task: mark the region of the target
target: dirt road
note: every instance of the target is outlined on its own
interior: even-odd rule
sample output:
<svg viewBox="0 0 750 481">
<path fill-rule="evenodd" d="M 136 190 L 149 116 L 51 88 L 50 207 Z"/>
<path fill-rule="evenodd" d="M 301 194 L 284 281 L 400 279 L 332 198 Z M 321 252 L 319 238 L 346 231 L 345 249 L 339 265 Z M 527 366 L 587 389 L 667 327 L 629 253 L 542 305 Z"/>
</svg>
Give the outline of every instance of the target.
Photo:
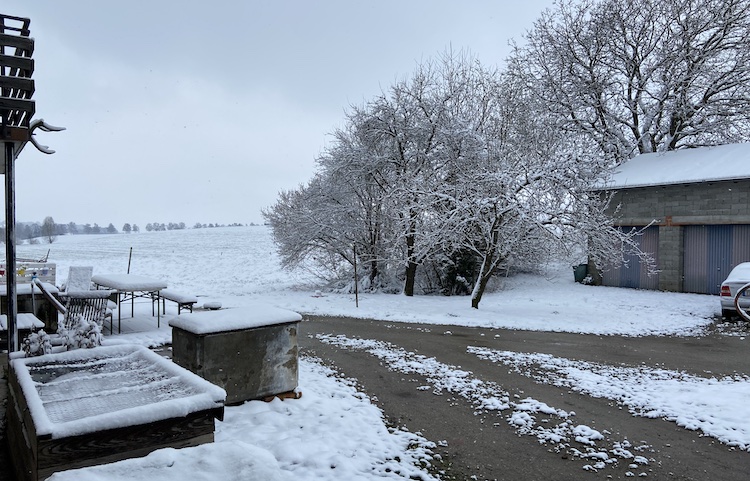
<svg viewBox="0 0 750 481">
<path fill-rule="evenodd" d="M 334 365 L 343 375 L 357 379 L 362 389 L 373 398 L 393 425 L 402 426 L 440 444 L 436 450 L 444 459 L 445 479 L 533 480 L 627 479 L 633 477 L 663 480 L 746 480 L 750 471 L 750 453 L 729 447 L 710 437 L 685 429 L 670 421 L 632 416 L 627 408 L 607 399 L 596 398 L 535 381 L 504 366 L 487 361 L 467 352 L 468 345 L 526 353 L 544 353 L 565 358 L 615 365 L 651 366 L 708 377 L 750 372 L 749 340 L 736 336 L 709 335 L 704 337 L 652 337 L 632 338 L 410 324 L 308 316 L 300 327 L 300 345 L 302 352 L 314 355 Z M 425 375 L 395 371 L 379 358 L 362 349 L 352 349 L 320 341 L 317 335 L 334 335 L 384 341 L 403 349 L 470 372 L 475 379 L 498 384 L 515 399 L 531 398 L 575 414 L 575 423 L 592 427 L 605 435 L 597 446 L 616 446 L 624 441 L 641 448 L 638 454 L 650 460 L 646 466 L 622 459 L 594 471 L 583 469 L 597 460 L 571 455 L 571 449 L 557 450 L 529 435 L 522 435 L 506 420 L 507 412 L 479 411 L 468 399 L 423 388 L 428 382 Z M 569 447 L 583 451 L 587 446 L 571 441 Z"/>
</svg>

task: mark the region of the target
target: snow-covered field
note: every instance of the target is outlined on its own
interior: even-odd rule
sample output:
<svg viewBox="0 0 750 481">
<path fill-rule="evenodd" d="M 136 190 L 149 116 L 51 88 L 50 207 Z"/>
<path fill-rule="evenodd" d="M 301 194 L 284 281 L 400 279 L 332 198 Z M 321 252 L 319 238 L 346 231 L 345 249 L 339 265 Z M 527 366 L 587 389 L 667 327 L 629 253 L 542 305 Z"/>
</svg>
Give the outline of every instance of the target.
<svg viewBox="0 0 750 481">
<path fill-rule="evenodd" d="M 324 293 L 314 279 L 303 274 L 280 271 L 269 231 L 264 227 L 235 227 L 133 234 L 61 237 L 51 244 L 19 245 L 18 257 L 38 257 L 50 250 L 50 261 L 58 263 L 58 283 L 64 281 L 70 265 L 93 265 L 95 274 L 126 273 L 130 257 L 130 273 L 166 279 L 170 288 L 198 295 L 201 304 L 208 301 L 221 302 L 224 308 L 241 308 L 263 303 L 304 313 L 340 315 L 392 321 L 633 336 L 702 334 L 719 312 L 717 297 L 585 286 L 574 283 L 570 266 L 554 270 L 547 276 L 518 275 L 504 280 L 503 291 L 486 294 L 478 311 L 470 308 L 468 297 L 406 297 L 386 294 L 361 294 L 358 308 L 353 295 Z M 311 359 L 300 360 L 300 400 L 250 403 L 226 409 L 226 420 L 218 425 L 215 444 L 182 450 L 162 450 L 142 459 L 54 475 L 54 480 L 155 479 L 288 479 L 292 474 L 299 480 L 439 477 L 439 473 L 429 474 L 423 466 L 430 462 L 435 440 L 387 427 L 379 410 L 348 381 Z M 522 372 L 529 361 L 543 364 L 547 376 L 539 381 L 564 386 L 592 396 L 609 398 L 629 408 L 634 415 L 666 418 L 746 451 L 750 446 L 750 413 L 743 410 L 746 403 L 727 404 L 748 394 L 750 381 L 744 376 L 718 380 L 700 379 L 647 366 L 631 371 L 526 353 L 496 352 L 476 349 L 474 354 L 488 362 L 502 363 Z M 580 438 L 595 447 L 580 454 L 591 459 L 587 469 L 598 469 L 618 460 L 631 463 L 634 475 L 649 461 L 638 453 L 638 445 L 596 447 L 597 432 L 570 420 L 570 414 L 532 399 L 509 400 L 500 386 L 486 386 L 479 390 L 475 381 L 464 397 L 475 405 L 500 410 L 519 433 L 535 435 L 548 442 L 567 443 Z M 396 371 L 406 365 L 432 374 L 432 390 L 442 385 L 460 386 L 460 378 L 471 378 L 471 374 L 372 340 L 326 339 L 348 348 L 369 349 Z M 130 342 L 153 345 L 169 342 L 171 334 L 164 321 L 161 329 L 109 337 L 107 343 Z M 548 411 L 561 419 L 556 431 L 533 424 L 533 413 Z M 689 391 L 692 402 L 681 402 L 676 393 Z M 715 397 L 715 389 L 725 394 Z"/>
<path fill-rule="evenodd" d="M 20 245 L 17 257 L 40 257 L 50 251 L 49 260 L 57 263 L 58 282 L 64 281 L 70 265 L 94 265 L 94 274 L 126 273 L 130 262 L 130 273 L 160 278 L 168 282 L 169 288 L 197 295 L 201 301 L 219 301 L 225 307 L 239 307 L 251 302 L 264 302 L 303 313 L 337 315 L 395 321 L 514 329 L 636 336 L 647 335 L 693 334 L 701 331 L 720 312 L 718 299 L 712 296 L 585 286 L 574 282 L 570 265 L 554 269 L 546 276 L 524 274 L 501 280 L 502 291 L 484 294 L 479 310 L 471 309 L 469 297 L 416 296 L 412 298 L 386 294 L 361 294 L 356 308 L 354 295 L 326 293 L 315 295 L 321 288 L 312 277 L 300 272 L 290 273 L 280 269 L 269 229 L 263 226 L 193 229 L 150 233 L 59 237 L 53 244 Z"/>
</svg>

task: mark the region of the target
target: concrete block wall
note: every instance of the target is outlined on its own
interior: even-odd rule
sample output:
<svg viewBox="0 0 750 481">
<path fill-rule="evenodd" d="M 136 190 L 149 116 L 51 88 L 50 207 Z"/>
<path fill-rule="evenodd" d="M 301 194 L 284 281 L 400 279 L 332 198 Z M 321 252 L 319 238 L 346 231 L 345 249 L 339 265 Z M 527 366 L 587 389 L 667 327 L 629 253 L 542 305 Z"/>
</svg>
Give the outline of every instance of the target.
<svg viewBox="0 0 750 481">
<path fill-rule="evenodd" d="M 678 292 L 682 291 L 682 282 L 684 274 L 684 250 L 683 245 L 684 231 L 682 226 L 665 226 L 659 226 L 659 263 L 658 267 L 660 271 L 659 278 L 659 290 Z"/>
<path fill-rule="evenodd" d="M 616 215 L 616 223 L 620 225 L 646 225 L 654 220 L 659 225 L 701 225 L 724 224 L 750 224 L 750 180 L 683 184 L 625 189 L 620 190 L 615 193 L 610 205 L 610 214 L 619 205 L 619 211 Z"/>
<path fill-rule="evenodd" d="M 610 215 L 619 207 L 619 211 L 614 215 L 616 225 L 631 226 L 645 226 L 653 223 L 659 226 L 659 290 L 682 292 L 684 271 L 684 225 L 750 224 L 750 180 L 733 181 L 711 182 L 622 189 L 614 193 L 610 206 Z"/>
</svg>

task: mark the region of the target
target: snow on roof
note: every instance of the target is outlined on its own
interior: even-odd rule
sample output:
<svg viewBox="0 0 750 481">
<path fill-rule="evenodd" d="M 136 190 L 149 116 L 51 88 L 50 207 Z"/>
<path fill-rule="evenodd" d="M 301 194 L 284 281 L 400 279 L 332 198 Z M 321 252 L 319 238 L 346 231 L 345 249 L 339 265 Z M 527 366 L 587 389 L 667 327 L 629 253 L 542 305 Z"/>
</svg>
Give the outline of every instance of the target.
<svg viewBox="0 0 750 481">
<path fill-rule="evenodd" d="M 303 317 L 296 312 L 262 304 L 255 304 L 248 308 L 236 309 L 223 309 L 215 311 L 179 315 L 169 321 L 169 325 L 199 335 L 256 328 L 300 321 Z"/>
<path fill-rule="evenodd" d="M 717 146 L 685 149 L 661 153 L 641 154 L 626 162 L 616 169 L 611 179 L 603 185 L 605 189 L 617 189 L 711 181 L 720 181 L 750 178 L 750 142 Z"/>
</svg>

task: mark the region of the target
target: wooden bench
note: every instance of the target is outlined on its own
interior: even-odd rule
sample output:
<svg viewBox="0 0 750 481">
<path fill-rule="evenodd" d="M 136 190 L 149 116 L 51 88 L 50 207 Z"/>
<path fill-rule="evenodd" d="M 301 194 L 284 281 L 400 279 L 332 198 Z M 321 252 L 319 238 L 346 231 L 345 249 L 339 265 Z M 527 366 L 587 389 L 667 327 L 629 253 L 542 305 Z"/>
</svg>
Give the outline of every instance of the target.
<svg viewBox="0 0 750 481">
<path fill-rule="evenodd" d="M 188 309 L 192 314 L 193 310 L 193 305 L 199 301 L 196 296 L 181 293 L 170 289 L 163 289 L 159 291 L 159 296 L 162 300 L 162 313 L 166 315 L 165 308 L 165 301 L 167 300 L 177 303 L 178 315 L 181 313 L 181 309 L 184 308 Z"/>
<path fill-rule="evenodd" d="M 17 313 L 17 323 L 16 327 L 19 339 L 22 343 L 23 339 L 32 332 L 41 329 L 45 328 L 45 324 L 32 313 Z M 7 315 L 0 315 L 0 349 L 6 349 L 8 342 Z"/>
</svg>

